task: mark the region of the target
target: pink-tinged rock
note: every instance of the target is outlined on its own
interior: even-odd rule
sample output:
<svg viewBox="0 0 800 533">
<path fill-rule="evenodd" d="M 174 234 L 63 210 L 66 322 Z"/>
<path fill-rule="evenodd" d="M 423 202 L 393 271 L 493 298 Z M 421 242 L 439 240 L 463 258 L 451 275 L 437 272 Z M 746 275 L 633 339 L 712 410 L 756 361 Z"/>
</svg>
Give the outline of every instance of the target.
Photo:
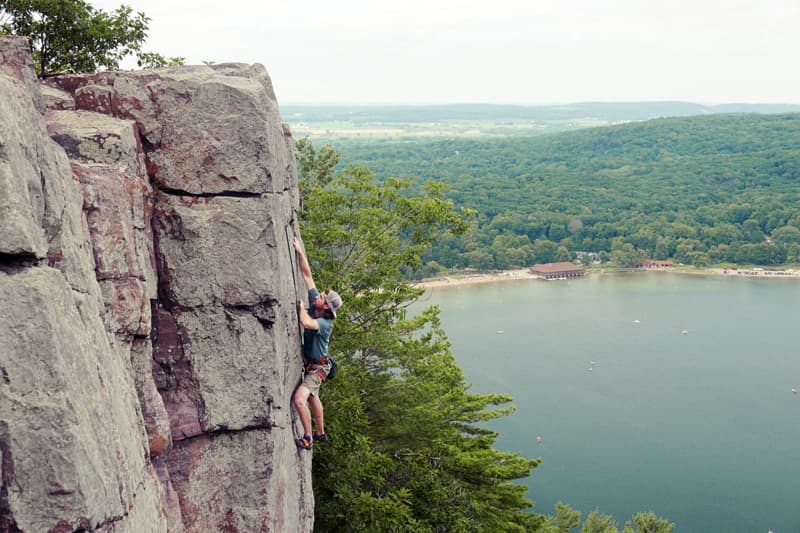
<svg viewBox="0 0 800 533">
<path fill-rule="evenodd" d="M 0 36 L 0 72 L 23 83 L 26 92 L 40 114 L 43 110 L 38 80 L 35 71 L 30 45 L 27 39 L 17 36 Z"/>
<path fill-rule="evenodd" d="M 231 531 L 251 532 L 311 531 L 313 523 L 313 496 L 308 485 L 298 476 L 299 472 L 276 462 L 281 457 L 288 455 L 299 458 L 308 467 L 312 454 L 299 455 L 289 429 L 272 428 L 247 431 L 228 432 L 205 435 L 177 443 L 166 455 L 172 484 L 179 497 L 185 532 Z"/>
<path fill-rule="evenodd" d="M 181 338 L 176 320 L 172 313 L 160 307 L 156 307 L 153 311 L 153 379 L 162 397 L 170 422 L 171 435 L 174 442 L 201 434 L 203 430 L 201 422 L 204 412 L 202 401 L 198 393 L 191 363 L 184 355 L 183 350 L 184 343 L 191 340 Z"/>
<path fill-rule="evenodd" d="M 167 519 L 167 531 L 171 533 L 174 532 L 180 532 L 184 530 L 181 513 L 180 502 L 177 492 L 174 490 L 167 465 L 163 458 L 159 457 L 153 461 L 154 470 L 162 486 L 164 497 L 163 497 L 165 512 Z"/>
<path fill-rule="evenodd" d="M 133 222 L 133 204 L 142 202 L 142 189 L 139 179 L 122 174 L 110 167 L 101 165 L 87 166 L 74 162 L 73 171 L 80 181 L 84 194 L 84 208 L 93 245 L 97 276 L 99 280 L 127 277 L 143 278 L 138 259 L 135 234 L 138 231 Z"/>
<path fill-rule="evenodd" d="M 151 341 L 143 336 L 134 339 L 131 348 L 131 364 L 144 423 L 148 438 L 150 457 L 154 458 L 159 456 L 172 445 L 170 422 L 163 400 L 157 389 L 153 379 L 153 354 Z"/>
<path fill-rule="evenodd" d="M 146 335 L 150 329 L 150 298 L 154 296 L 156 284 L 150 222 L 152 194 L 145 172 L 143 157 L 133 123 L 94 113 L 82 112 L 51 111 L 46 114 L 48 133 L 72 156 L 72 170 L 81 185 L 83 193 L 83 207 L 91 241 L 97 279 L 101 282 L 106 309 L 106 321 L 109 331 L 123 336 Z"/>
<path fill-rule="evenodd" d="M 88 85 L 77 89 L 74 96 L 75 105 L 77 109 L 92 111 L 109 115 L 114 115 L 113 103 L 116 93 L 112 87 L 105 85 Z"/>
<path fill-rule="evenodd" d="M 118 279 L 107 279 L 99 281 L 105 306 L 104 322 L 108 331 L 123 337 L 140 336 L 147 336 L 151 330 L 150 302 L 147 296 L 146 284 L 141 279 L 130 277 L 125 277 Z"/>
</svg>

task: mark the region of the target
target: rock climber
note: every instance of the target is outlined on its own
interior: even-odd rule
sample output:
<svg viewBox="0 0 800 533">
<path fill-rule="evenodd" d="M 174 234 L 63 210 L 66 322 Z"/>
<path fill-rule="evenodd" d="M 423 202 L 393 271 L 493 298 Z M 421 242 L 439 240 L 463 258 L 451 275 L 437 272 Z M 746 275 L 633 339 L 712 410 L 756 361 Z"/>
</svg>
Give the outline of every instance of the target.
<svg viewBox="0 0 800 533">
<path fill-rule="evenodd" d="M 316 289 L 308 260 L 297 237 L 295 237 L 293 243 L 298 259 L 298 265 L 308 291 L 308 308 L 302 300 L 297 301 L 299 320 L 304 329 L 302 354 L 305 371 L 303 380 L 294 392 L 293 401 L 303 426 L 304 434 L 302 438 L 296 439 L 297 446 L 304 449 L 311 449 L 314 441 L 327 443 L 328 439 L 324 429 L 323 405 L 319 397 L 320 385 L 326 380 L 331 370 L 331 361 L 328 354 L 330 337 L 333 330 L 333 324 L 337 311 L 342 306 L 342 299 L 334 290 L 327 290 L 321 293 Z M 312 437 L 311 413 L 313 413 L 316 430 Z"/>
</svg>

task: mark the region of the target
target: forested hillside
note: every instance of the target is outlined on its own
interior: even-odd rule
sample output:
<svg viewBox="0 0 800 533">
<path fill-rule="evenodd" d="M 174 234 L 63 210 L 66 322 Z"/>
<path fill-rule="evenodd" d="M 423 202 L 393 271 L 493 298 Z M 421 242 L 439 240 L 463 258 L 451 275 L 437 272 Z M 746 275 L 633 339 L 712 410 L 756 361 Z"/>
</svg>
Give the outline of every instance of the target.
<svg viewBox="0 0 800 533">
<path fill-rule="evenodd" d="M 380 177 L 410 177 L 413 189 L 432 179 L 452 185 L 447 194 L 459 205 L 479 211 L 473 228 L 468 234 L 439 240 L 429 254 L 426 275 L 441 267 L 507 268 L 573 258 L 576 251 L 592 251 L 623 265 L 645 257 L 699 265 L 724 262 L 771 265 L 800 262 L 800 115 L 722 114 L 657 120 L 536 137 L 477 140 L 391 141 L 341 139 L 332 144 L 342 157 L 342 165 L 363 164 Z"/>
</svg>

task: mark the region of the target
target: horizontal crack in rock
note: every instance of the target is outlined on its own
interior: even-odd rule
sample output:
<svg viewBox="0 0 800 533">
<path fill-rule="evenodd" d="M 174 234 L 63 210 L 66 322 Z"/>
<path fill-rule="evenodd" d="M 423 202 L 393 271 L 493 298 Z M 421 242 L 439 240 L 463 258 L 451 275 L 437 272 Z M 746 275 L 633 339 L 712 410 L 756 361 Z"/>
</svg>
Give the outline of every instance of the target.
<svg viewBox="0 0 800 533">
<path fill-rule="evenodd" d="M 40 259 L 32 253 L 25 252 L 20 254 L 0 253 L 0 270 L 9 273 L 13 273 L 26 268 L 37 266 L 40 264 Z"/>
<path fill-rule="evenodd" d="M 205 198 L 223 197 L 242 198 L 261 198 L 263 194 L 243 191 L 223 191 L 215 193 L 204 192 L 200 193 L 194 193 L 182 190 L 159 186 L 158 190 L 170 195 L 182 197 Z"/>
</svg>

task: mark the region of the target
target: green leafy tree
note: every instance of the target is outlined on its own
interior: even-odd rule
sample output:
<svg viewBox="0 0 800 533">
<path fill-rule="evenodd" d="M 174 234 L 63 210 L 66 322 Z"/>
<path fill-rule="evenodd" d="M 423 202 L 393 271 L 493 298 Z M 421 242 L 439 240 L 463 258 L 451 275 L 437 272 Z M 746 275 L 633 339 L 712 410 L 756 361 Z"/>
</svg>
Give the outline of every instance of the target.
<svg viewBox="0 0 800 533">
<path fill-rule="evenodd" d="M 566 246 L 558 246 L 557 250 L 554 258 L 556 262 L 568 262 L 572 260 L 572 255 L 569 251 Z"/>
<path fill-rule="evenodd" d="M 388 178 L 379 183 L 369 169 L 354 166 L 334 175 L 329 157 L 321 159 L 305 145 L 305 154 L 298 154 L 301 176 L 314 182 L 304 186 L 304 206 L 301 219 L 302 233 L 319 285 L 338 289 L 346 303 L 339 315 L 332 343 L 342 371 L 326 388 L 326 428 L 333 439 L 326 450 L 314 456 L 316 527 L 324 531 L 535 531 L 544 518 L 526 510 L 532 504 L 524 496 L 526 488 L 511 482 L 526 477 L 539 462 L 493 449 L 496 433 L 480 427 L 480 423 L 510 413 L 508 396 L 470 394 L 462 373 L 453 356 L 435 307 L 409 318 L 405 308 L 424 291 L 404 281 L 403 271 L 420 267 L 422 253 L 444 232 L 458 233 L 466 230 L 469 212 L 457 210 L 444 196 L 442 184 L 430 183 L 419 196 L 408 195 L 406 181 Z"/>
<path fill-rule="evenodd" d="M 706 241 L 709 245 L 724 244 L 729 244 L 738 241 L 742 239 L 742 230 L 737 226 L 729 223 L 721 222 L 705 230 L 704 235 Z"/>
<path fill-rule="evenodd" d="M 777 245 L 788 245 L 794 243 L 800 243 L 800 229 L 794 226 L 787 225 L 787 226 L 780 227 L 772 231 L 771 236 Z"/>
<path fill-rule="evenodd" d="M 566 229 L 564 224 L 560 222 L 551 223 L 548 229 L 548 238 L 552 241 L 556 242 L 567 237 L 569 234 Z"/>
<path fill-rule="evenodd" d="M 440 273 L 442 269 L 440 265 L 435 261 L 426 262 L 421 271 L 422 277 L 426 278 L 434 276 Z"/>
<path fill-rule="evenodd" d="M 744 239 L 748 242 L 753 243 L 759 243 L 765 238 L 758 220 L 752 219 L 745 220 L 742 224 L 742 231 Z"/>
<path fill-rule="evenodd" d="M 542 533 L 566 533 L 576 530 L 579 526 L 581 533 L 620 533 L 616 522 L 611 515 L 606 515 L 595 509 L 588 515 L 582 525 L 580 524 L 581 512 L 573 509 L 567 504 L 558 501 L 555 508 L 555 516 L 548 517 L 542 527 Z M 621 533 L 671 533 L 675 526 L 666 519 L 660 518 L 652 512 L 646 513 L 636 513 L 625 525 Z"/>
<path fill-rule="evenodd" d="M 705 267 L 709 265 L 711 261 L 709 253 L 698 251 L 692 251 L 687 254 L 686 258 L 686 262 L 697 267 Z"/>
<path fill-rule="evenodd" d="M 25 36 L 31 44 L 36 71 L 41 77 L 65 73 L 94 72 L 100 68 L 112 70 L 118 69 L 121 60 L 130 54 L 140 54 L 140 64 L 163 66 L 172 63 L 182 63 L 183 58 L 165 58 L 157 54 L 142 52 L 142 45 L 146 38 L 150 19 L 142 12 L 134 13 L 130 6 L 122 5 L 110 13 L 95 8 L 82 0 L 0 0 L 0 33 Z"/>
<path fill-rule="evenodd" d="M 676 247 L 674 255 L 675 260 L 682 263 L 692 264 L 692 258 L 691 253 L 697 250 L 699 246 L 699 242 L 691 239 L 682 239 Z"/>
<path fill-rule="evenodd" d="M 786 250 L 786 261 L 788 262 L 795 263 L 800 262 L 800 243 L 792 243 L 787 245 Z"/>
<path fill-rule="evenodd" d="M 671 239 L 664 237 L 659 237 L 656 241 L 653 258 L 657 260 L 664 260 L 671 256 L 670 244 L 675 241 Z"/>
<path fill-rule="evenodd" d="M 556 529 L 561 533 L 567 533 L 580 526 L 581 512 L 573 509 L 568 505 L 558 501 L 555 506 L 556 513 L 552 522 Z"/>
<path fill-rule="evenodd" d="M 612 516 L 600 513 L 599 510 L 595 509 L 587 517 L 581 529 L 581 533 L 618 533 L 617 525 Z"/>
<path fill-rule="evenodd" d="M 139 67 L 147 69 L 165 67 L 172 67 L 186 64 L 185 63 L 185 57 L 166 57 L 158 53 L 152 52 L 140 52 L 137 57 L 137 64 Z M 208 62 L 204 62 L 205 64 L 209 64 Z"/>
<path fill-rule="evenodd" d="M 709 258 L 712 263 L 721 263 L 727 261 L 729 257 L 729 245 L 725 244 L 720 244 L 712 247 L 709 251 Z"/>
<path fill-rule="evenodd" d="M 557 245 L 551 241 L 543 239 L 537 239 L 534 243 L 534 254 L 537 262 L 542 263 L 547 263 L 555 261 L 557 250 Z"/>
<path fill-rule="evenodd" d="M 464 253 L 463 256 L 467 263 L 465 266 L 467 266 L 481 270 L 486 270 L 494 268 L 495 264 L 493 256 L 488 252 L 484 250 L 476 249 Z"/>
<path fill-rule="evenodd" d="M 675 527 L 675 524 L 671 523 L 667 520 L 659 517 L 653 512 L 649 512 L 645 513 L 638 513 L 632 517 L 633 522 L 636 526 L 636 533 L 671 533 Z M 628 524 L 625 529 L 629 528 Z"/>
<path fill-rule="evenodd" d="M 334 177 L 334 172 L 341 156 L 329 145 L 324 145 L 318 152 L 308 138 L 303 138 L 296 141 L 295 154 L 300 175 L 298 179 L 301 198 L 301 207 L 311 190 L 326 187 Z"/>
<path fill-rule="evenodd" d="M 614 239 L 612 244 L 611 261 L 620 267 L 630 267 L 636 264 L 642 260 L 644 254 L 640 251 L 635 249 L 632 244 L 623 242 L 619 237 Z"/>
<path fill-rule="evenodd" d="M 534 256 L 534 252 L 527 235 L 516 235 L 512 233 L 503 233 L 495 237 L 490 248 L 495 259 L 495 267 L 506 269 L 504 268 L 531 266 Z"/>
<path fill-rule="evenodd" d="M 634 245 L 635 248 L 642 250 L 646 250 L 649 255 L 654 256 L 657 246 L 658 237 L 657 233 L 648 227 L 643 227 L 637 232 L 626 239 L 629 242 Z"/>
</svg>

